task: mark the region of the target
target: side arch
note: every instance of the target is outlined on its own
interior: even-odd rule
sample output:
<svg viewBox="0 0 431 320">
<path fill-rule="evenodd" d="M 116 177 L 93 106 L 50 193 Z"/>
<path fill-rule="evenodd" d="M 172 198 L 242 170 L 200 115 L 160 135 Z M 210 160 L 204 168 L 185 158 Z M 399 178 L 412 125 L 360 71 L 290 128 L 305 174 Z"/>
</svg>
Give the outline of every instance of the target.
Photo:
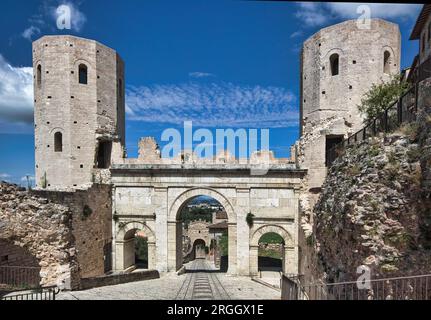
<svg viewBox="0 0 431 320">
<path fill-rule="evenodd" d="M 125 270 L 135 265 L 135 253 L 134 242 L 135 238 L 127 239 L 126 238 L 127 233 L 133 230 L 142 230 L 147 237 L 148 241 L 148 269 L 153 270 L 156 265 L 156 240 L 155 235 L 151 228 L 147 226 L 144 222 L 136 221 L 131 221 L 126 223 L 123 227 L 118 230 L 115 243 L 115 252 L 116 256 L 115 261 L 115 269 L 119 271 Z"/>
<path fill-rule="evenodd" d="M 279 235 L 283 238 L 285 245 L 285 247 L 293 247 L 294 243 L 291 236 L 283 227 L 276 225 L 267 225 L 259 227 L 256 231 L 255 231 L 251 237 L 250 241 L 250 245 L 253 246 L 258 246 L 259 239 L 265 234 L 268 233 L 275 233 Z"/>
<path fill-rule="evenodd" d="M 121 241 L 124 240 L 125 237 L 127 233 L 128 232 L 134 229 L 138 230 L 142 230 L 147 236 L 149 244 L 150 243 L 155 243 L 156 239 L 154 233 L 145 223 L 137 221 L 132 221 L 127 223 L 124 227 L 119 229 L 117 233 L 117 239 Z"/>
<path fill-rule="evenodd" d="M 265 225 L 260 227 L 254 232 L 250 238 L 250 276 L 257 276 L 259 273 L 259 240 L 264 234 L 269 233 L 275 233 L 279 235 L 283 238 L 284 242 L 283 256 L 282 263 L 282 270 L 284 274 L 297 274 L 297 256 L 293 240 L 291 236 L 283 227 L 276 225 Z"/>
</svg>

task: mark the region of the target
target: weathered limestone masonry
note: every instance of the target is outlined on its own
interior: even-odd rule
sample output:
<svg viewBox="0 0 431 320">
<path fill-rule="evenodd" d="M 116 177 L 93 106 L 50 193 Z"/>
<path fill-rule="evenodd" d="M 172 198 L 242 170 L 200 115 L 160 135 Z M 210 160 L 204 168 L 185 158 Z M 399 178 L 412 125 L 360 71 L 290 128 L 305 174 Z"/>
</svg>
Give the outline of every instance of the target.
<svg viewBox="0 0 431 320">
<path fill-rule="evenodd" d="M 81 278 L 104 274 L 104 263 L 103 246 L 111 243 L 111 206 L 110 195 L 107 191 L 107 186 L 96 185 L 86 191 L 60 192 L 31 192 L 23 191 L 13 185 L 1 183 L 0 188 L 0 228 L 1 250 L 0 254 L 8 263 L 2 263 L 12 266 L 25 266 L 40 267 L 41 285 L 57 285 L 66 289 L 79 288 Z M 88 206 L 91 210 L 83 209 Z"/>
<path fill-rule="evenodd" d="M 79 278 L 88 278 L 103 275 L 105 272 L 110 271 L 110 255 L 112 243 L 112 205 L 111 186 L 105 185 L 94 184 L 90 189 L 78 189 L 71 192 L 37 191 L 33 191 L 33 194 L 45 198 L 54 203 L 61 203 L 67 205 L 72 216 L 71 225 L 73 238 L 77 261 L 79 268 Z"/>
<path fill-rule="evenodd" d="M 34 92 L 35 100 L 35 139 L 36 181 L 37 187 L 49 189 L 90 186 L 93 181 L 93 168 L 109 168 L 111 153 L 122 155 L 125 138 L 124 120 L 125 116 L 124 87 L 124 64 L 115 51 L 95 41 L 69 36 L 45 36 L 33 43 Z"/>
<path fill-rule="evenodd" d="M 111 178 L 114 186 L 113 207 L 115 214 L 114 241 L 114 270 L 125 270 L 135 262 L 130 260 L 129 236 L 137 230 L 141 230 L 148 235 L 149 267 L 164 272 L 178 271 L 182 263 L 182 228 L 179 215 L 182 207 L 190 200 L 201 195 L 212 197 L 223 206 L 228 216 L 229 262 L 228 272 L 232 274 L 247 275 L 257 275 L 258 240 L 264 233 L 273 232 L 280 234 L 285 241 L 285 259 L 284 270 L 288 273 L 298 273 L 299 258 L 298 235 L 298 224 L 299 214 L 298 205 L 301 182 L 305 173 L 291 161 L 276 159 L 270 163 L 267 175 L 255 176 L 249 174 L 252 166 L 225 153 L 220 154 L 214 159 L 198 159 L 193 153 L 185 152 L 176 159 L 166 160 L 160 158 L 160 153 L 154 139 L 146 138 L 140 142 L 139 159 L 117 159 L 111 166 Z M 249 212 L 255 215 L 253 227 L 247 224 L 246 217 Z M 256 160 L 263 155 L 256 154 L 251 158 Z"/>
</svg>

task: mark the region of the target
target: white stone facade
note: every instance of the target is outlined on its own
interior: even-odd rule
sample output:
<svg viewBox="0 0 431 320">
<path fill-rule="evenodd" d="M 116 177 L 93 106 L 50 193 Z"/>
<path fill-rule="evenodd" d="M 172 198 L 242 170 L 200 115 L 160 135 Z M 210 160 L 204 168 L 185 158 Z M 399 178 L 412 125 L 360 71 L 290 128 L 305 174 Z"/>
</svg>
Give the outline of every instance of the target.
<svg viewBox="0 0 431 320">
<path fill-rule="evenodd" d="M 214 165 L 212 170 L 177 169 L 167 166 L 135 165 L 113 165 L 111 170 L 114 189 L 113 209 L 116 215 L 116 221 L 114 229 L 114 246 L 119 249 L 114 252 L 114 260 L 118 270 L 124 270 L 129 265 L 122 265 L 123 257 L 118 255 L 121 250 L 124 233 L 122 229 L 137 222 L 149 228 L 155 236 L 155 267 L 162 272 L 176 272 L 182 265 L 182 239 L 181 235 L 182 225 L 179 216 L 182 206 L 197 196 L 209 196 L 218 201 L 226 210 L 228 218 L 229 256 L 229 274 L 248 275 L 257 274 L 257 257 L 254 253 L 263 228 L 279 234 L 286 240 L 286 273 L 298 273 L 298 245 L 297 236 L 299 213 L 298 206 L 301 180 L 305 173 L 292 165 L 278 170 L 274 168 L 267 175 L 259 177 L 251 176 L 249 169 L 233 170 L 228 167 Z M 254 214 L 254 223 L 252 227 L 247 224 L 246 217 L 249 212 Z"/>
</svg>

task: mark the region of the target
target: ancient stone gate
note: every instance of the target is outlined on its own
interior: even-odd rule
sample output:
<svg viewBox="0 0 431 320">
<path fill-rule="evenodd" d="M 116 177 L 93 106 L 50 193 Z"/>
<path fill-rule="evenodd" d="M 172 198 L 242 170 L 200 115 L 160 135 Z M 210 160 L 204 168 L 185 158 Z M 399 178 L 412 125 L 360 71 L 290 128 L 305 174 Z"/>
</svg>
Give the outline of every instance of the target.
<svg viewBox="0 0 431 320">
<path fill-rule="evenodd" d="M 138 159 L 125 159 L 120 163 L 114 163 L 111 168 L 111 181 L 113 185 L 113 210 L 114 214 L 113 233 L 114 241 L 113 264 L 116 271 L 124 270 L 133 265 L 131 259 L 130 232 L 141 229 L 148 238 L 149 269 L 156 269 L 162 272 L 174 272 L 182 267 L 182 226 L 179 215 L 183 206 L 190 200 L 199 196 L 211 197 L 219 202 L 227 213 L 228 221 L 228 273 L 238 275 L 256 275 L 258 270 L 257 246 L 260 236 L 268 232 L 275 232 L 282 236 L 285 242 L 284 273 L 298 273 L 299 260 L 298 245 L 299 196 L 301 180 L 306 172 L 298 169 L 294 163 L 273 163 L 266 175 L 254 176 L 250 174 L 250 165 L 237 163 L 221 164 L 184 163 L 178 164 L 149 163 Z M 249 225 L 246 220 L 248 213 L 254 214 L 253 225 Z"/>
</svg>

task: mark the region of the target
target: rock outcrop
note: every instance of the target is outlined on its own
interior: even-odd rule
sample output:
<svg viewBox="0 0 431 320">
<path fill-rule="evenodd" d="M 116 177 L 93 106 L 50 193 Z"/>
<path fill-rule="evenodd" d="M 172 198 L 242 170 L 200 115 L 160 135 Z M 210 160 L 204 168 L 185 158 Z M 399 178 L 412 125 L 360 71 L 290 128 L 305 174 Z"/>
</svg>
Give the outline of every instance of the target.
<svg viewBox="0 0 431 320">
<path fill-rule="evenodd" d="M 425 274 L 431 272 L 431 243 L 429 236 L 431 203 L 422 187 L 424 158 L 421 160 L 422 146 L 418 133 L 418 126 L 414 123 L 402 127 L 398 132 L 373 138 L 347 149 L 333 164 L 324 183 L 319 200 L 314 208 L 315 223 L 314 238 L 310 240 L 310 245 L 315 245 L 318 268 L 326 282 L 357 280 L 356 268 L 362 265 L 370 267 L 373 278 L 377 278 L 400 275 Z"/>
</svg>

